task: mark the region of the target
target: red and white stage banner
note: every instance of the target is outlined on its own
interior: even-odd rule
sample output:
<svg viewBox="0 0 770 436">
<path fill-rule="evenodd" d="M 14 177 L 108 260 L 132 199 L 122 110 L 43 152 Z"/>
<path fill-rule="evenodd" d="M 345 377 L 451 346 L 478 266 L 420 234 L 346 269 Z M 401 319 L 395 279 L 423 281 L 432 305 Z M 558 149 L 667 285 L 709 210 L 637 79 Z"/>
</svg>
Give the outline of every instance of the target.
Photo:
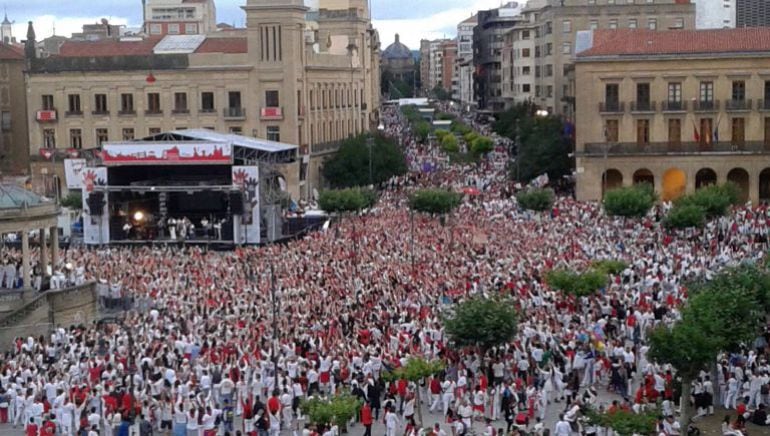
<svg viewBox="0 0 770 436">
<path fill-rule="evenodd" d="M 230 144 L 194 142 L 196 143 L 171 142 L 167 143 L 127 144 L 104 144 L 102 148 L 102 163 L 107 166 L 124 165 L 191 164 L 197 165 L 204 164 L 232 164 L 232 148 Z"/>
<path fill-rule="evenodd" d="M 259 167 L 255 166 L 232 166 L 232 177 L 233 187 L 240 191 L 243 195 L 244 205 L 243 209 L 244 213 L 240 220 L 234 221 L 234 234 L 238 243 L 257 244 L 260 242 L 261 210 L 260 203 Z"/>
</svg>

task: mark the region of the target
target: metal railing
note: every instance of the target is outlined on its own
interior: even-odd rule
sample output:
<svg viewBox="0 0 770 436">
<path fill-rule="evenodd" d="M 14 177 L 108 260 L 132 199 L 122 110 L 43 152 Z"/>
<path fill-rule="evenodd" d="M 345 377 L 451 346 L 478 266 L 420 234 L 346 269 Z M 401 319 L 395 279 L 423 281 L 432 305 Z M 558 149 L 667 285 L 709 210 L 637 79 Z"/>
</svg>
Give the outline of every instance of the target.
<svg viewBox="0 0 770 436">
<path fill-rule="evenodd" d="M 693 103 L 693 110 L 697 112 L 705 112 L 718 111 L 720 106 L 719 105 L 719 101 L 715 100 L 695 100 Z"/>
<path fill-rule="evenodd" d="M 240 107 L 227 107 L 223 109 L 223 114 L 226 119 L 241 119 L 245 118 L 245 109 Z"/>
<path fill-rule="evenodd" d="M 684 112 L 688 110 L 688 106 L 686 101 L 671 101 L 667 100 L 662 102 L 661 103 L 661 110 L 664 112 Z"/>
<path fill-rule="evenodd" d="M 624 102 L 599 102 L 599 113 L 621 113 L 625 112 L 625 107 Z"/>
<path fill-rule="evenodd" d="M 752 100 L 748 99 L 737 100 L 729 99 L 725 101 L 725 110 L 730 111 L 747 111 L 752 109 Z"/>
<path fill-rule="evenodd" d="M 630 108 L 631 112 L 654 112 L 656 109 L 656 103 L 653 101 L 635 101 L 631 103 Z"/>
</svg>

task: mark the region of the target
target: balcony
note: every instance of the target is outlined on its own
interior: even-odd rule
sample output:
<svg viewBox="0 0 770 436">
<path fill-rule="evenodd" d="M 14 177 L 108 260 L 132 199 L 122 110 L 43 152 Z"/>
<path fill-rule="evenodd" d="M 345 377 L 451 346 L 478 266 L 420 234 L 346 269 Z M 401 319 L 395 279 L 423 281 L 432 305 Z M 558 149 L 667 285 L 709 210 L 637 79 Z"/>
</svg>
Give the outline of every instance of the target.
<svg viewBox="0 0 770 436">
<path fill-rule="evenodd" d="M 227 107 L 223 109 L 223 115 L 226 120 L 245 120 L 245 109 L 238 107 Z"/>
<path fill-rule="evenodd" d="M 84 115 L 83 114 L 82 110 L 73 110 L 65 112 L 65 116 L 68 117 L 81 117 Z"/>
<path fill-rule="evenodd" d="M 284 120 L 283 112 L 281 107 L 263 107 L 260 111 L 260 120 Z"/>
<path fill-rule="evenodd" d="M 661 102 L 661 110 L 664 112 L 686 112 L 688 108 L 687 101 L 667 101 L 669 100 Z"/>
<path fill-rule="evenodd" d="M 109 116 L 110 112 L 111 111 L 104 109 L 106 110 L 94 110 L 90 113 L 92 113 L 92 115 L 101 116 Z"/>
<path fill-rule="evenodd" d="M 51 109 L 47 110 L 38 110 L 36 113 L 36 121 L 41 122 L 39 123 L 56 122 L 57 120 L 57 113 L 56 109 Z"/>
<path fill-rule="evenodd" d="M 750 111 L 752 108 L 752 99 L 734 100 L 725 100 L 725 111 Z"/>
<path fill-rule="evenodd" d="M 770 145 L 762 141 L 746 141 L 742 144 L 732 144 L 729 140 L 713 144 L 702 144 L 698 142 L 683 142 L 679 143 L 659 142 L 640 144 L 635 142 L 619 143 L 586 143 L 583 152 L 578 152 L 578 155 L 588 157 L 620 156 L 647 155 L 688 155 L 711 154 L 770 154 Z"/>
<path fill-rule="evenodd" d="M 624 102 L 600 102 L 599 105 L 599 112 L 607 114 L 624 113 L 625 109 Z"/>
<path fill-rule="evenodd" d="M 189 114 L 189 109 L 185 108 L 175 108 L 172 110 L 172 114 L 179 115 Z"/>
<path fill-rule="evenodd" d="M 710 100 L 708 101 L 695 100 L 693 103 L 693 110 L 696 112 L 715 112 L 719 111 L 719 101 Z"/>
<path fill-rule="evenodd" d="M 163 115 L 163 111 L 162 110 L 158 108 L 159 109 L 149 109 L 145 111 L 145 115 L 148 116 L 159 116 Z"/>
<path fill-rule="evenodd" d="M 631 101 L 630 110 L 633 113 L 648 113 L 655 112 L 656 108 L 656 103 L 649 101 L 636 101 L 632 102 Z"/>
<path fill-rule="evenodd" d="M 199 113 L 205 115 L 214 115 L 216 114 L 216 110 L 213 108 L 204 108 L 199 110 Z"/>
<path fill-rule="evenodd" d="M 136 111 L 132 109 L 123 109 L 118 112 L 119 117 L 120 116 L 134 116 L 136 115 Z"/>
</svg>

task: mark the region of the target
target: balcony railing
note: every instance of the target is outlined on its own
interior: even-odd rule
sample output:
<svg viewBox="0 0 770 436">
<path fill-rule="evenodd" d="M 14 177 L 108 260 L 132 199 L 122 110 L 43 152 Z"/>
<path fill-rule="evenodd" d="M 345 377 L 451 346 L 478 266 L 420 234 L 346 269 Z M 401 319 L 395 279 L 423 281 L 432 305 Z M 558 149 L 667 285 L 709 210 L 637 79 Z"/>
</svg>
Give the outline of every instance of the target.
<svg viewBox="0 0 770 436">
<path fill-rule="evenodd" d="M 145 115 L 152 116 L 159 116 L 163 114 L 163 111 L 160 109 L 149 109 L 145 111 Z"/>
<path fill-rule="evenodd" d="M 136 115 L 136 111 L 132 109 L 123 109 L 118 112 L 119 117 L 120 116 L 132 116 Z"/>
<path fill-rule="evenodd" d="M 189 114 L 189 112 L 190 112 L 188 108 L 175 108 L 172 110 L 172 114 Z"/>
<path fill-rule="evenodd" d="M 48 122 L 57 122 L 57 109 L 48 109 L 46 110 L 38 110 L 36 113 L 36 121 L 43 123 Z"/>
<path fill-rule="evenodd" d="M 713 154 L 770 154 L 770 144 L 763 141 L 746 141 L 742 144 L 734 144 L 729 141 L 707 144 L 697 142 L 656 142 L 644 144 L 633 142 L 609 143 L 586 143 L 583 151 L 577 155 L 602 157 L 606 155 L 611 156 L 640 155 L 684 155 Z"/>
<path fill-rule="evenodd" d="M 635 101 L 631 103 L 631 109 L 630 107 L 631 112 L 655 112 L 656 108 L 655 102 L 651 101 Z"/>
<path fill-rule="evenodd" d="M 200 115 L 201 114 L 216 114 L 216 110 L 213 108 L 203 108 L 199 110 Z"/>
<path fill-rule="evenodd" d="M 66 117 L 79 117 L 83 115 L 83 114 L 82 110 L 73 110 L 69 111 L 66 111 L 65 114 Z"/>
<path fill-rule="evenodd" d="M 770 100 L 768 99 L 761 99 L 757 101 L 757 106 L 758 110 L 763 111 L 770 111 Z"/>
<path fill-rule="evenodd" d="M 263 107 L 260 111 L 260 120 L 283 120 L 284 116 L 283 114 L 282 107 Z"/>
<path fill-rule="evenodd" d="M 599 113 L 621 113 L 625 112 L 624 102 L 600 102 L 599 105 Z"/>
<path fill-rule="evenodd" d="M 661 110 L 664 112 L 686 112 L 688 107 L 687 102 L 685 101 L 670 101 L 666 100 L 661 103 Z"/>
<path fill-rule="evenodd" d="M 719 110 L 719 101 L 712 100 L 704 101 L 698 100 L 693 101 L 693 110 L 696 112 L 714 112 Z"/>
<path fill-rule="evenodd" d="M 92 115 L 105 116 L 109 116 L 110 112 L 111 111 L 104 109 L 105 110 L 101 110 L 97 109 L 92 111 Z"/>
<path fill-rule="evenodd" d="M 245 119 L 245 109 L 240 107 L 225 107 L 223 111 L 224 118 L 230 120 L 240 120 Z"/>
<path fill-rule="evenodd" d="M 729 99 L 731 100 L 725 100 L 725 111 L 748 111 L 752 109 L 752 99 L 735 100 Z"/>
</svg>

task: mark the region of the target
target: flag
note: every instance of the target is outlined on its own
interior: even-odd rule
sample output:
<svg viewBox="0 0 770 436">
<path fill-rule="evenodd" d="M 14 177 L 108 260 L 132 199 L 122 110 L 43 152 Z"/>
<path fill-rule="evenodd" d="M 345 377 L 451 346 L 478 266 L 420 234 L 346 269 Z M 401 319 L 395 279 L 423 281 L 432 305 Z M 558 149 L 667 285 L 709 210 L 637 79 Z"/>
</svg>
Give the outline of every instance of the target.
<svg viewBox="0 0 770 436">
<path fill-rule="evenodd" d="M 697 129 L 697 127 L 693 120 L 693 124 L 694 134 L 693 132 L 695 142 L 700 142 L 700 135 Z"/>
</svg>

